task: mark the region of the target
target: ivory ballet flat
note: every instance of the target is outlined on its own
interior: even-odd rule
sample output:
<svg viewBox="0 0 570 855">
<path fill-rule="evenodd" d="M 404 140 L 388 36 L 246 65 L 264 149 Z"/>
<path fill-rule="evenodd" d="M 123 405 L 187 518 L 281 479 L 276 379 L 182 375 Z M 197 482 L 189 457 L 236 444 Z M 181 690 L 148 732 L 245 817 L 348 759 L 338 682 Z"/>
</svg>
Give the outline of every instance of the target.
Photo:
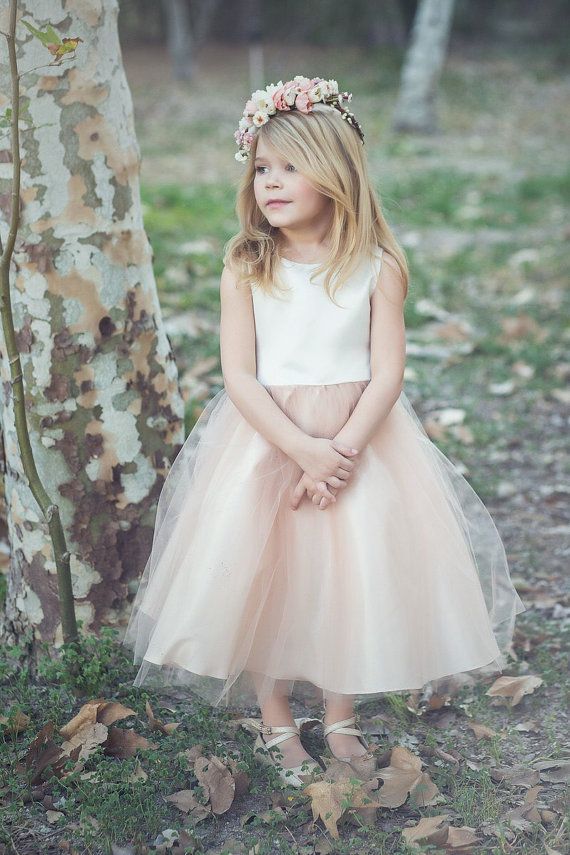
<svg viewBox="0 0 570 855">
<path fill-rule="evenodd" d="M 307 717 L 293 719 L 296 726 L 277 726 L 265 725 L 261 719 L 248 718 L 243 720 L 242 724 L 248 729 L 258 733 L 254 746 L 254 756 L 261 763 L 272 766 L 277 770 L 279 777 L 284 784 L 299 788 L 309 783 L 313 774 L 322 772 L 323 768 L 316 760 L 306 761 L 296 767 L 283 767 L 279 759 L 274 754 L 271 749 L 287 739 L 300 735 L 301 725 L 307 722 L 320 723 L 320 719 L 314 719 Z M 262 734 L 278 734 L 266 742 L 262 739 Z"/>
<path fill-rule="evenodd" d="M 354 715 L 346 719 L 331 723 L 326 725 L 323 718 L 321 722 L 324 728 L 323 733 L 324 739 L 327 746 L 327 753 L 335 759 L 345 762 L 356 762 L 375 769 L 376 760 L 364 735 L 359 725 L 360 717 L 357 712 Z M 357 736 L 361 744 L 367 749 L 368 755 L 364 754 L 354 754 L 348 757 L 339 757 L 335 755 L 330 746 L 327 739 L 328 735 L 334 732 L 347 735 L 352 735 Z"/>
</svg>

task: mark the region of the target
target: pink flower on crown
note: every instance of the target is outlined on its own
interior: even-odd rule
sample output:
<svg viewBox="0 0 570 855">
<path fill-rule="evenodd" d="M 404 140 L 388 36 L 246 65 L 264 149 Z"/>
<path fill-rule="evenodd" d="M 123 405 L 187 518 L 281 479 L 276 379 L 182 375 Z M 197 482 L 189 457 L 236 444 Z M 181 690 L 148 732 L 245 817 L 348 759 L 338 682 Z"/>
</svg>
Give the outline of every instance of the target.
<svg viewBox="0 0 570 855">
<path fill-rule="evenodd" d="M 312 103 L 308 93 L 305 91 L 297 95 L 295 102 L 296 109 L 304 113 L 310 112 L 312 108 Z"/>
<path fill-rule="evenodd" d="M 277 110 L 285 111 L 290 109 L 285 99 L 285 93 L 288 88 L 287 85 L 283 85 L 276 90 L 272 95 L 273 101 Z"/>
</svg>

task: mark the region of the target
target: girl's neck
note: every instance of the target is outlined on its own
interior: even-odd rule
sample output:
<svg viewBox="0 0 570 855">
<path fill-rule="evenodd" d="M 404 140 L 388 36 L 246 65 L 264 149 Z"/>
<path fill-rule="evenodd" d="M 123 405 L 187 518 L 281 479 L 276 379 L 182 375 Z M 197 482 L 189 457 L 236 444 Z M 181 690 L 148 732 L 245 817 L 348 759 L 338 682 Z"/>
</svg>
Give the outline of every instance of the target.
<svg viewBox="0 0 570 855">
<path fill-rule="evenodd" d="M 319 263 L 323 261 L 327 258 L 331 248 L 325 243 L 317 244 L 312 244 L 308 245 L 298 244 L 296 246 L 280 244 L 279 251 L 282 258 L 301 263 Z"/>
</svg>

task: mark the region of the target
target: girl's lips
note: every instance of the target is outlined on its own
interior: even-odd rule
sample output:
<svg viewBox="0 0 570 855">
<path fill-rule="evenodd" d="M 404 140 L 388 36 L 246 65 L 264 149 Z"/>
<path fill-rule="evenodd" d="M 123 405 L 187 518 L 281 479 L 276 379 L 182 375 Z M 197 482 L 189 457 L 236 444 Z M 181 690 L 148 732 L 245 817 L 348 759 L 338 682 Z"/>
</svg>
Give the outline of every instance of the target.
<svg viewBox="0 0 570 855">
<path fill-rule="evenodd" d="M 287 201 L 273 201 L 267 203 L 267 207 L 277 207 L 283 205 L 289 204 L 289 202 Z"/>
</svg>

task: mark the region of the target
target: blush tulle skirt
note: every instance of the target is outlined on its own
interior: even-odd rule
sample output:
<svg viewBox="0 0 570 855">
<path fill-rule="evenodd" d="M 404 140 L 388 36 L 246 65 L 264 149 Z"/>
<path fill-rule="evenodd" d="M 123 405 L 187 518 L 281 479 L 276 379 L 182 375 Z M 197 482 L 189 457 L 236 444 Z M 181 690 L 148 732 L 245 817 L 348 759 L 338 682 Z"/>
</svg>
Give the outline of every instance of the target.
<svg viewBox="0 0 570 855">
<path fill-rule="evenodd" d="M 517 614 L 526 609 L 512 584 L 502 540 L 484 504 L 450 460 L 431 442 L 404 392 L 361 454 L 346 488 L 337 491 L 337 501 L 322 511 L 305 495 L 296 511 L 290 508 L 291 494 L 302 472 L 296 463 L 252 428 L 223 389 L 208 402 L 169 471 L 159 499 L 151 552 L 136 592 L 122 644 L 134 650 L 134 664 L 139 666 L 133 686 L 185 686 L 209 704 L 245 709 L 259 706 L 275 688 L 312 705 L 333 694 L 350 694 L 363 701 L 389 692 L 422 689 L 431 681 L 469 671 L 487 674 L 505 669 Z M 332 438 L 349 418 L 369 380 L 333 384 L 266 386 L 268 393 L 287 416 L 309 435 Z"/>
</svg>

